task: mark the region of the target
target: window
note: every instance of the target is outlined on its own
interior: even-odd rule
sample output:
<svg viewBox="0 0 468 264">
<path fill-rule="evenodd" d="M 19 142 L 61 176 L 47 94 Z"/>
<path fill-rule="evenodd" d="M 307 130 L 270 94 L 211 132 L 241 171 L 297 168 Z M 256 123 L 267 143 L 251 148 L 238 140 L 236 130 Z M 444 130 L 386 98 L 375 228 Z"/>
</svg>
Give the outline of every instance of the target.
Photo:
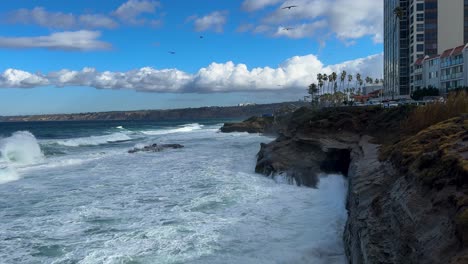
<svg viewBox="0 0 468 264">
<path fill-rule="evenodd" d="M 424 30 L 424 24 L 418 24 L 416 25 L 417 27 L 416 31 L 419 32 L 423 32 Z"/>
<path fill-rule="evenodd" d="M 416 41 L 424 41 L 424 34 L 417 34 L 416 39 Z"/>
<path fill-rule="evenodd" d="M 424 14 L 420 13 L 421 14 L 417 14 L 417 21 L 421 21 L 419 22 L 424 21 Z"/>
<path fill-rule="evenodd" d="M 424 11 L 424 3 L 418 3 L 416 7 L 416 10 L 419 11 Z"/>
<path fill-rule="evenodd" d="M 416 50 L 418 52 L 423 52 L 424 50 L 424 44 L 418 44 Z"/>
</svg>

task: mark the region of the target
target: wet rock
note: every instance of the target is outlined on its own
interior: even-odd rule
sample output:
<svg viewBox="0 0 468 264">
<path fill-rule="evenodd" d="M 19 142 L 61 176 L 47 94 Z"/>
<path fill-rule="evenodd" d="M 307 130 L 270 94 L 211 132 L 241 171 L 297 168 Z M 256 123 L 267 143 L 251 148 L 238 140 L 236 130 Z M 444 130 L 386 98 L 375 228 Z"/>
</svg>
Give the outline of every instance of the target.
<svg viewBox="0 0 468 264">
<path fill-rule="evenodd" d="M 145 146 L 142 148 L 135 148 L 128 151 L 128 153 L 132 153 L 130 154 L 141 152 L 158 152 L 162 151 L 166 149 L 179 149 L 184 147 L 183 145 L 177 144 L 154 144 L 146 146 Z"/>
</svg>

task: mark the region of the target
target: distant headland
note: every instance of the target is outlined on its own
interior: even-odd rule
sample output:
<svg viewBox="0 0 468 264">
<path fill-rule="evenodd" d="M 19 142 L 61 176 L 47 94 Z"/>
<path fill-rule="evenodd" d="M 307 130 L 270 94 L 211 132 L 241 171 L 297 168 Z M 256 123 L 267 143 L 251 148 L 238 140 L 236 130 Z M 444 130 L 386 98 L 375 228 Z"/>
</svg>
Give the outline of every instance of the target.
<svg viewBox="0 0 468 264">
<path fill-rule="evenodd" d="M 112 121 L 129 120 L 162 121 L 185 120 L 211 119 L 216 118 L 244 118 L 254 116 L 270 115 L 283 109 L 305 106 L 308 103 L 301 101 L 289 102 L 266 104 L 249 104 L 234 106 L 217 107 L 217 106 L 194 108 L 173 109 L 161 110 L 147 110 L 127 111 L 93 112 L 70 114 L 54 114 L 32 115 L 10 116 L 0 116 L 0 122 L 26 122 L 49 121 Z"/>
</svg>

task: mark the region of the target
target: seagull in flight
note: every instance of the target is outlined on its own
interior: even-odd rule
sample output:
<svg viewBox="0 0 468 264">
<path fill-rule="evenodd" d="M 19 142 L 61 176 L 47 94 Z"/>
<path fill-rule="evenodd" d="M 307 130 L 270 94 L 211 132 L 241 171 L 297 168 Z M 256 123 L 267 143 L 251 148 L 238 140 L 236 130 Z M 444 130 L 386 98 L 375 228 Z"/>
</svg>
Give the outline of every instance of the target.
<svg viewBox="0 0 468 264">
<path fill-rule="evenodd" d="M 289 6 L 286 6 L 281 9 L 286 9 L 291 10 L 291 8 L 294 8 L 299 6 L 293 5 Z"/>
<path fill-rule="evenodd" d="M 282 29 L 287 31 L 291 30 L 295 28 L 287 27 L 286 27 Z"/>
<path fill-rule="evenodd" d="M 169 51 L 168 53 L 172 54 L 173 55 L 177 53 L 174 51 Z"/>
<path fill-rule="evenodd" d="M 202 39 L 205 37 L 203 36 L 198 37 L 201 39 Z"/>
</svg>

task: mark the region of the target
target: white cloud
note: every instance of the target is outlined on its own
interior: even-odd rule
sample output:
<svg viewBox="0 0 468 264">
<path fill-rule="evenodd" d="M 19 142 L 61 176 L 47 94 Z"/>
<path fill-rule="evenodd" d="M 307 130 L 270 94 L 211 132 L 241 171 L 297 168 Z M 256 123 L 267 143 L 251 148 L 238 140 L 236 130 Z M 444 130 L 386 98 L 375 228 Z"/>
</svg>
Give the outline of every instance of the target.
<svg viewBox="0 0 468 264">
<path fill-rule="evenodd" d="M 49 83 L 47 79 L 39 75 L 29 73 L 21 70 L 13 69 L 6 69 L 0 76 L 0 88 L 31 88 L 35 87 L 48 85 Z"/>
<path fill-rule="evenodd" d="M 9 23 L 16 24 L 39 25 L 39 26 L 54 29 L 62 29 L 85 28 L 106 28 L 110 29 L 118 27 L 118 23 L 108 16 L 101 14 L 87 14 L 76 16 L 71 13 L 51 12 L 42 7 L 36 7 L 30 10 L 28 9 L 21 9 L 8 13 L 5 20 Z"/>
<path fill-rule="evenodd" d="M 79 30 L 81 31 L 70 31 L 54 33 L 48 36 L 28 37 L 0 37 L 0 48 L 7 48 L 24 49 L 28 48 L 42 48 L 54 50 L 81 50 L 81 51 L 109 49 L 112 46 L 108 43 L 98 40 L 101 34 L 97 31 Z"/>
<path fill-rule="evenodd" d="M 157 7 L 161 6 L 160 5 L 159 1 L 147 0 L 130 0 L 118 7 L 114 14 L 116 16 L 121 20 L 128 23 L 133 24 L 142 24 L 146 22 L 145 18 L 141 18 L 141 14 L 150 14 L 155 13 Z"/>
<path fill-rule="evenodd" d="M 53 72 L 48 75 L 49 80 L 55 85 L 60 87 L 71 86 L 87 86 L 102 89 L 131 89 L 149 92 L 180 92 L 181 87 L 184 87 L 191 79 L 190 75 L 176 69 L 168 69 L 158 70 L 148 67 L 143 68 L 126 72 L 109 72 L 111 71 L 99 72 L 93 68 L 85 68 L 80 71 L 62 70 L 57 72 Z"/>
<path fill-rule="evenodd" d="M 86 28 L 105 28 L 112 29 L 118 27 L 118 23 L 111 18 L 105 15 L 99 14 L 85 14 L 87 15 L 82 15 L 79 17 L 79 21 L 82 26 Z"/>
<path fill-rule="evenodd" d="M 45 76 L 34 75 L 23 71 L 9 69 L 0 76 L 0 87 L 18 87 L 16 88 L 50 85 L 61 87 L 70 86 L 78 86 L 93 87 L 99 89 L 131 89 L 146 92 L 160 92 L 183 93 L 191 92 L 200 93 L 225 92 L 286 91 L 294 89 L 304 90 L 310 83 L 315 82 L 317 73 L 325 73 L 329 74 L 333 71 L 338 72 L 345 70 L 350 74 L 361 73 L 362 76 L 368 76 L 379 79 L 382 75 L 383 61 L 383 53 L 349 61 L 338 64 L 325 66 L 315 55 L 296 56 L 286 60 L 276 68 L 268 67 L 262 67 L 250 69 L 244 64 L 236 64 L 232 62 L 220 63 L 212 63 L 194 74 L 190 74 L 176 69 L 164 69 L 160 70 L 148 67 L 122 72 L 112 72 L 108 71 L 100 72 L 93 68 L 85 68 L 80 71 L 75 71 L 66 69 L 50 73 Z"/>
<path fill-rule="evenodd" d="M 245 0 L 242 5 L 245 10 L 250 11 L 255 11 L 270 5 L 276 5 L 276 9 L 260 19 L 259 25 L 264 26 L 274 26 L 272 30 L 264 33 L 274 36 L 278 36 L 278 32 L 273 29 L 280 25 L 290 27 L 294 27 L 294 25 L 301 25 L 305 28 L 313 28 L 318 21 L 324 21 L 327 27 L 322 30 L 303 30 L 299 33 L 280 34 L 280 35 L 293 38 L 320 37 L 332 33 L 339 38 L 345 41 L 356 39 L 366 36 L 371 36 L 375 42 L 382 42 L 383 22 L 383 1 L 369 0 L 297 0 L 285 2 L 280 1 L 268 0 L 257 1 L 251 0 Z M 296 5 L 297 7 L 289 9 L 281 9 L 289 5 Z"/>
<path fill-rule="evenodd" d="M 73 29 L 93 29 L 95 28 L 110 29 L 118 28 L 119 24 L 116 19 L 125 24 L 140 25 L 147 24 L 151 26 L 158 26 L 162 24 L 161 18 L 148 17 L 144 17 L 145 14 L 155 14 L 157 8 L 161 6 L 159 1 L 149 0 L 129 0 L 119 6 L 116 10 L 107 14 L 85 14 L 77 15 L 70 13 L 57 12 L 49 11 L 42 7 L 35 7 L 32 9 L 20 9 L 6 13 L 4 16 L 3 22 L 14 24 L 37 25 L 45 28 L 66 30 Z"/>
<path fill-rule="evenodd" d="M 223 28 L 227 21 L 228 12 L 226 11 L 215 11 L 203 17 L 199 17 L 195 15 L 188 18 L 187 20 L 189 21 L 193 20 L 194 22 L 195 30 L 199 32 L 204 31 L 212 30 L 219 33 L 223 32 Z"/>
<path fill-rule="evenodd" d="M 280 0 L 245 0 L 242 5 L 243 10 L 250 11 L 254 11 L 262 9 L 268 6 L 277 4 L 278 3 L 282 1 Z"/>
<path fill-rule="evenodd" d="M 31 24 L 36 24 L 40 26 L 49 28 L 58 29 L 68 29 L 76 26 L 76 20 L 75 16 L 71 13 L 67 14 L 60 12 L 49 12 L 42 7 L 36 7 L 30 10 L 28 9 L 21 9 L 8 13 L 6 17 L 6 21 L 10 23 Z"/>
<path fill-rule="evenodd" d="M 287 37 L 296 39 L 303 38 L 310 36 L 312 36 L 316 32 L 321 29 L 323 29 L 327 27 L 327 22 L 323 20 L 320 20 L 315 22 L 306 24 L 294 25 L 293 24 L 290 28 L 282 27 L 278 27 L 277 32 L 273 35 L 278 36 L 287 36 Z"/>
</svg>

